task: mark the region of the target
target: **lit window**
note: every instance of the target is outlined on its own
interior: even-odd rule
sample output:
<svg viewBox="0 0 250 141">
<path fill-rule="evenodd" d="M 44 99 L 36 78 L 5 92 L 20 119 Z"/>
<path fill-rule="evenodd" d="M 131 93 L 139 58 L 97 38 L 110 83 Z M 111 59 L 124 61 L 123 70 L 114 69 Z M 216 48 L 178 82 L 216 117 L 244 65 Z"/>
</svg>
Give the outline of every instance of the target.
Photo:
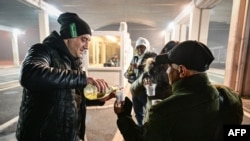
<svg viewBox="0 0 250 141">
<path fill-rule="evenodd" d="M 89 45 L 89 66 L 94 67 L 119 67 L 120 65 L 120 57 L 121 41 L 120 36 L 111 36 L 103 35 L 101 36 L 93 36 L 91 37 L 91 41 Z"/>
</svg>

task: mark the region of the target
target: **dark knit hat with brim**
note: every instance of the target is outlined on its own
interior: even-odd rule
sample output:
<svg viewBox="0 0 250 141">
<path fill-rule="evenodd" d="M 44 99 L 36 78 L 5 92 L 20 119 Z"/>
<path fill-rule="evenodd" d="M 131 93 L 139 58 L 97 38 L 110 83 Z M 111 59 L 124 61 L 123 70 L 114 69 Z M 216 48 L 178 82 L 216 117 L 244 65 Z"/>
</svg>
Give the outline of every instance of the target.
<svg viewBox="0 0 250 141">
<path fill-rule="evenodd" d="M 189 40 L 187 41 L 181 42 L 181 43 L 177 45 L 167 53 L 159 55 L 155 59 L 157 64 L 170 64 L 174 63 L 178 65 L 183 65 L 187 67 L 188 69 L 195 70 L 202 72 L 208 70 L 210 65 L 214 59 L 214 57 L 212 53 L 208 47 L 204 44 L 200 42 L 196 41 Z"/>
<path fill-rule="evenodd" d="M 78 14 L 72 13 L 67 12 L 62 14 L 61 14 L 58 19 L 58 23 L 61 24 L 60 32 L 61 36 L 63 39 L 74 38 L 80 36 L 80 35 L 89 34 L 91 35 L 91 30 L 88 24 L 77 15 Z"/>
</svg>

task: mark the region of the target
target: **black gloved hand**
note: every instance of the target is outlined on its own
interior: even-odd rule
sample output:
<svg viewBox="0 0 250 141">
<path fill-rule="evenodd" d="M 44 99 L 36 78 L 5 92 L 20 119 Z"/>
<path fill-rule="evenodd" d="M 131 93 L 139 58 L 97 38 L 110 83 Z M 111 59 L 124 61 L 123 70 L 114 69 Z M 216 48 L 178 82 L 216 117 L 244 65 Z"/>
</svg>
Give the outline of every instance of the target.
<svg viewBox="0 0 250 141">
<path fill-rule="evenodd" d="M 131 116 L 132 106 L 133 105 L 131 100 L 127 97 L 125 97 L 125 99 L 123 107 L 123 112 L 119 113 L 118 116 L 118 117 L 125 116 Z"/>
</svg>

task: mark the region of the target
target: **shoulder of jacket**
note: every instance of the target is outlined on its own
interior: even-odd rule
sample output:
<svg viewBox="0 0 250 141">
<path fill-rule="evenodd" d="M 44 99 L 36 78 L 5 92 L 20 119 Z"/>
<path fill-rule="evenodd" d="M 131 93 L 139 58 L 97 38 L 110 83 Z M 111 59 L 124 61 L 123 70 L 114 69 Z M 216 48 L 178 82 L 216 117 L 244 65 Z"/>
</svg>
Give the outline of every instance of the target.
<svg viewBox="0 0 250 141">
<path fill-rule="evenodd" d="M 32 45 L 30 49 L 29 48 L 29 53 L 30 53 L 45 54 L 43 55 L 48 54 L 50 56 L 55 53 L 52 52 L 56 52 L 53 50 L 56 50 L 50 47 L 45 44 L 41 43 L 37 43 L 37 44 Z"/>
<path fill-rule="evenodd" d="M 44 47 L 44 44 L 40 43 L 39 43 L 32 45 L 33 48 Z"/>
<path fill-rule="evenodd" d="M 47 50 L 51 50 L 52 48 L 45 44 L 41 43 L 37 43 L 37 44 L 32 45 L 31 48 L 34 48 Z"/>
</svg>

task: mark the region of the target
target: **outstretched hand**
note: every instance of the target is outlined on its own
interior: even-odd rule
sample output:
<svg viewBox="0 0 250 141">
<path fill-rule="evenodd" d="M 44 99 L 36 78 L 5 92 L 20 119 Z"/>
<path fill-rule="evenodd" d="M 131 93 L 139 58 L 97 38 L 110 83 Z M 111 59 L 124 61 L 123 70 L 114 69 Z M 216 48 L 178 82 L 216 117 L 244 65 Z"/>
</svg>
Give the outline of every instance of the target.
<svg viewBox="0 0 250 141">
<path fill-rule="evenodd" d="M 132 107 L 132 103 L 130 99 L 127 97 L 125 97 L 125 101 L 123 101 L 119 102 L 115 101 L 114 106 L 114 111 L 117 115 L 118 117 L 127 115 L 130 116 L 131 116 Z"/>
<path fill-rule="evenodd" d="M 150 85 L 151 86 L 153 82 L 151 78 L 150 77 L 147 77 L 143 78 L 142 82 L 143 86 L 148 85 Z"/>
</svg>

